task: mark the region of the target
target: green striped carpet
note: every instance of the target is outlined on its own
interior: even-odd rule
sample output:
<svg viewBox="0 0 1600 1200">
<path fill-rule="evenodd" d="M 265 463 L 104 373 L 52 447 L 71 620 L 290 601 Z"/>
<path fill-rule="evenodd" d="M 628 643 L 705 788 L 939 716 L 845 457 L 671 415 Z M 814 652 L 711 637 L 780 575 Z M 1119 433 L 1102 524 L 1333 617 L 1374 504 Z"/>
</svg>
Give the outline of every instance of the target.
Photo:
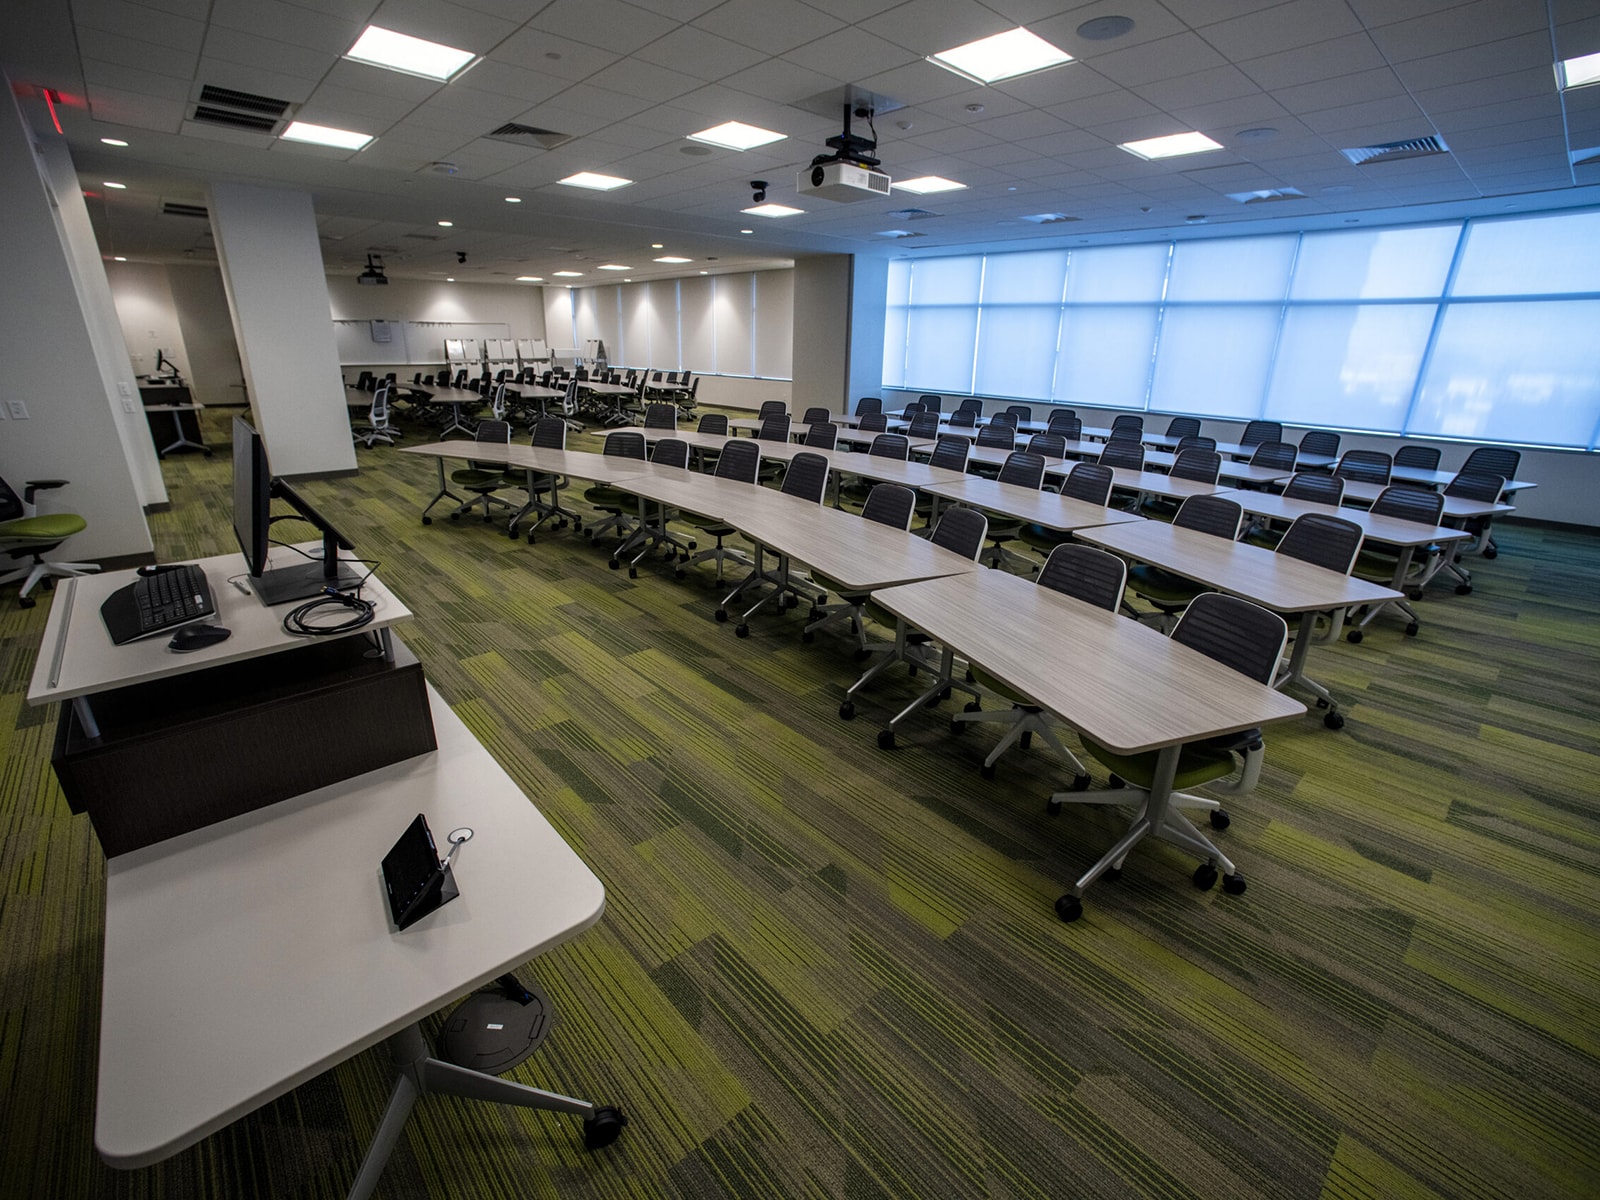
<svg viewBox="0 0 1600 1200">
<path fill-rule="evenodd" d="M 759 615 L 747 642 L 715 622 L 711 570 L 619 572 L 571 529 L 527 546 L 478 521 L 421 527 L 416 512 L 433 491 L 434 463 L 382 448 L 360 452 L 360 477 L 306 486 L 418 614 L 403 634 L 444 696 L 607 884 L 610 907 L 599 926 L 529 966 L 559 1009 L 555 1033 L 512 1077 L 627 1108 L 633 1123 L 614 1148 L 587 1154 L 574 1119 L 430 1097 L 420 1104 L 379 1188 L 382 1197 L 746 1198 L 1405 1197 L 1573 1197 L 1600 1194 L 1600 935 L 1598 543 L 1590 533 L 1504 525 L 1499 560 L 1477 564 L 1475 595 L 1429 594 L 1417 639 L 1380 620 L 1362 645 L 1317 647 L 1312 672 L 1349 703 L 1346 730 L 1328 733 L 1315 715 L 1271 731 L 1263 782 L 1219 837 L 1250 880 L 1244 897 L 1195 891 L 1185 855 L 1146 843 L 1118 882 L 1096 886 L 1077 925 L 1058 923 L 1051 902 L 1120 830 L 1116 810 L 1043 812 L 1066 772 L 1047 750 L 1012 751 L 991 783 L 977 775 L 993 729 L 948 736 L 949 705 L 909 722 L 892 754 L 876 749 L 875 731 L 920 683 L 896 672 L 867 694 L 853 725 L 835 714 L 856 667 L 842 639 L 800 643 L 801 613 Z M 391 1074 L 382 1048 L 361 1055 L 159 1166 L 127 1174 L 103 1167 L 92 1150 L 104 864 L 85 820 L 68 815 L 47 762 L 55 715 L 23 701 L 48 606 L 23 612 L 0 596 L 0 1195 L 7 1197 L 343 1197 L 386 1099 Z M 162 560 L 230 550 L 227 453 L 166 463 L 173 509 L 151 519 Z"/>
</svg>

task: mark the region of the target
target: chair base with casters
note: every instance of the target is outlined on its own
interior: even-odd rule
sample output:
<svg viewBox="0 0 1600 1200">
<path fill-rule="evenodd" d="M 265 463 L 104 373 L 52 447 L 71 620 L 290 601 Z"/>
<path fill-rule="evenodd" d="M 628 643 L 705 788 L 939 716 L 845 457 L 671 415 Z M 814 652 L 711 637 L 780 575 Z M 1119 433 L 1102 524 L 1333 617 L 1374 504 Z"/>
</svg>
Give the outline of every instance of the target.
<svg viewBox="0 0 1600 1200">
<path fill-rule="evenodd" d="M 1014 744 L 1029 749 L 1033 735 L 1039 735 L 1069 766 L 1074 776 L 1072 791 L 1084 791 L 1090 784 L 1090 774 L 1079 759 L 1062 743 L 1055 730 L 1055 722 L 1045 711 L 1009 689 L 980 668 L 974 668 L 975 682 L 981 690 L 980 696 L 952 717 L 950 729 L 953 736 L 965 733 L 970 725 L 976 723 L 995 723 L 1006 727 L 1005 735 L 987 755 L 979 772 L 987 780 L 995 779 L 997 762 Z M 981 698 L 999 699 L 1012 705 L 1009 709 L 981 709 Z"/>
<path fill-rule="evenodd" d="M 639 564 L 652 550 L 666 550 L 665 562 L 674 564 L 675 572 L 681 574 L 696 546 L 696 541 L 683 539 L 670 530 L 669 523 L 677 515 L 676 511 L 659 505 L 656 519 L 652 521 L 647 512 L 649 502 L 642 498 L 636 534 L 628 541 L 629 547 L 638 544 L 639 548 L 628 561 L 629 578 L 637 578 Z M 623 552 L 619 546 L 618 557 Z"/>
<path fill-rule="evenodd" d="M 25 483 L 23 495 L 19 497 L 4 481 L 0 479 L 0 511 L 6 515 L 0 522 L 0 560 L 8 558 L 17 563 L 11 570 L 0 572 L 0 586 L 22 580 L 18 596 L 18 607 L 31 608 L 37 603 L 30 593 L 41 583 L 49 590 L 55 578 L 68 578 L 100 570 L 100 564 L 52 560 L 45 557 L 67 539 L 84 530 L 88 525 L 81 515 L 65 512 L 39 514 L 35 508 L 34 497 L 37 492 L 66 486 L 65 480 L 33 480 Z"/>
<path fill-rule="evenodd" d="M 447 516 L 452 521 L 456 521 L 481 505 L 483 512 L 483 522 L 493 522 L 495 506 L 511 513 L 515 508 L 510 502 L 492 493 L 508 485 L 508 478 L 503 472 L 493 471 L 461 470 L 452 473 L 452 482 L 470 494 L 471 498 L 461 502 Z"/>
<path fill-rule="evenodd" d="M 774 601 L 780 611 L 798 606 L 803 595 L 815 607 L 825 600 L 825 593 L 815 598 L 802 592 L 809 580 L 796 580 L 793 576 L 789 556 L 779 554 L 777 568 L 769 570 L 766 566 L 767 549 L 758 543 L 752 569 L 722 601 L 716 613 L 716 619 L 720 622 L 728 620 L 730 606 L 763 585 L 770 585 L 773 589 L 741 614 L 735 633 L 741 638 L 749 636 L 749 619 L 769 602 Z"/>
<path fill-rule="evenodd" d="M 700 518 L 693 514 L 684 514 L 683 519 L 704 534 L 715 539 L 714 546 L 694 554 L 685 561 L 681 562 L 675 572 L 678 578 L 684 578 L 688 567 L 707 561 L 714 561 L 716 565 L 716 583 L 720 585 L 725 581 L 725 564 L 728 560 L 741 565 L 754 566 L 753 560 L 741 550 L 724 545 L 724 539 L 735 535 L 739 531 L 717 520 Z"/>
<path fill-rule="evenodd" d="M 817 631 L 837 623 L 848 622 L 858 644 L 857 657 L 863 660 L 870 652 L 865 623 L 865 606 L 870 593 L 847 593 L 833 581 L 820 573 L 814 574 L 812 580 L 819 590 L 836 594 L 840 598 L 837 603 L 827 604 L 820 601 L 812 605 L 808 615 L 808 622 L 802 632 L 802 640 L 807 644 L 813 644 Z"/>
<path fill-rule="evenodd" d="M 585 502 L 608 515 L 585 531 L 587 537 L 596 543 L 603 536 L 615 530 L 621 540 L 613 550 L 608 565 L 613 569 L 620 567 L 622 554 L 628 549 L 639 530 L 639 524 L 630 512 L 637 506 L 638 500 L 634 494 L 608 485 L 596 485 L 587 489 L 584 494 Z"/>
<path fill-rule="evenodd" d="M 42 583 L 46 590 L 52 589 L 54 578 L 67 578 L 79 576 L 101 570 L 100 565 L 95 563 L 54 561 L 45 560 L 43 550 L 29 555 L 31 561 L 9 572 L 0 575 L 0 587 L 23 579 L 18 596 L 18 606 L 22 608 L 33 608 L 37 602 L 30 594 L 34 588 Z M 77 532 L 86 526 L 80 518 Z"/>
<path fill-rule="evenodd" d="M 529 471 L 524 486 L 527 493 L 527 502 L 508 521 L 508 536 L 513 540 L 519 536 L 519 527 L 525 518 L 532 514 L 539 514 L 525 530 L 526 542 L 531 545 L 535 543 L 537 530 L 547 521 L 553 520 L 555 529 L 562 529 L 571 521 L 575 532 L 583 532 L 582 518 L 579 514 L 562 506 L 560 502 L 560 492 L 568 488 L 569 482 L 565 476 L 557 476 Z M 549 500 L 542 499 L 548 492 Z"/>
<path fill-rule="evenodd" d="M 1382 614 L 1393 609 L 1406 619 L 1405 636 L 1416 636 L 1420 629 L 1420 617 L 1409 601 L 1422 599 L 1423 588 L 1435 569 L 1431 561 L 1424 562 L 1413 578 L 1412 548 L 1406 546 L 1400 555 L 1385 554 L 1380 550 L 1363 550 L 1359 555 L 1353 573 L 1356 577 L 1390 586 L 1407 594 L 1410 599 L 1389 600 L 1377 605 L 1368 605 L 1346 615 L 1346 623 L 1354 621 L 1346 634 L 1347 641 L 1356 645 L 1363 641 L 1366 629 Z"/>
<path fill-rule="evenodd" d="M 839 711 L 840 719 L 851 720 L 856 716 L 855 698 L 865 687 L 890 667 L 903 662 L 913 676 L 920 670 L 928 670 L 933 677 L 929 686 L 913 700 L 902 708 L 879 733 L 877 739 L 880 749 L 894 749 L 898 729 L 914 713 L 949 699 L 954 690 L 960 690 L 977 699 L 979 694 L 970 684 L 956 681 L 954 652 L 947 647 L 935 652 L 926 635 L 908 629 L 905 622 L 895 618 L 895 640 L 891 643 L 866 647 L 866 654 L 880 656 L 847 690 Z M 891 619 L 888 614 L 873 610 L 874 617 L 881 620 Z"/>
</svg>

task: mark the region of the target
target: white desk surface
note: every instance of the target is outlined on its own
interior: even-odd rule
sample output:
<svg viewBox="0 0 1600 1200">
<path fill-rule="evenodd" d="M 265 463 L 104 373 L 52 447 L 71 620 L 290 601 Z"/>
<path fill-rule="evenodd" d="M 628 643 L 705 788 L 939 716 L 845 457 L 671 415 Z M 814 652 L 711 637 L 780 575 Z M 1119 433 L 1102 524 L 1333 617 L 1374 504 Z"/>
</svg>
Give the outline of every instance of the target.
<svg viewBox="0 0 1600 1200">
<path fill-rule="evenodd" d="M 1224 457 L 1220 466 L 1220 478 L 1232 481 L 1259 484 L 1269 484 L 1289 479 L 1295 473 L 1293 469 L 1279 469 L 1254 466 L 1247 462 L 1236 462 Z M 1146 468 L 1155 467 L 1170 471 L 1176 462 L 1176 454 L 1164 451 L 1152 450 L 1145 453 Z"/>
<path fill-rule="evenodd" d="M 1239 501 L 1247 514 L 1290 522 L 1307 513 L 1318 513 L 1349 521 L 1360 526 L 1366 539 L 1395 546 L 1416 546 L 1467 539 L 1473 535 L 1464 530 L 1440 526 L 1430 526 L 1389 516 L 1375 515 L 1364 509 L 1336 506 L 1289 498 L 1277 493 L 1236 491 L 1229 494 L 1229 498 Z"/>
<path fill-rule="evenodd" d="M 1314 612 L 1403 599 L 1403 593 L 1252 545 L 1173 526 L 1158 520 L 1080 530 L 1078 539 L 1129 558 L 1154 565 L 1282 613 Z"/>
<path fill-rule="evenodd" d="M 586 451 L 560 450 L 521 444 L 482 443 L 464 439 L 400 448 L 402 452 L 440 459 L 459 459 L 500 464 L 510 467 L 609 483 L 635 471 L 642 464 L 635 460 Z"/>
<path fill-rule="evenodd" d="M 28 702 L 41 705 L 301 647 L 317 640 L 285 633 L 281 622 L 293 604 L 266 607 L 254 593 L 242 594 L 228 580 L 246 573 L 242 554 L 234 553 L 194 561 L 205 571 L 217 613 L 206 621 L 232 630 L 232 636 L 219 644 L 180 654 L 166 648 L 171 635 L 158 635 L 117 646 L 112 643 L 99 611 L 102 602 L 114 591 L 136 580 L 133 570 L 81 576 L 59 583 L 28 692 Z M 373 622 L 343 637 L 372 632 L 411 618 L 412 612 L 375 576 L 367 581 L 362 596 L 376 604 Z M 268 569 L 307 561 L 284 546 L 271 546 Z M 320 554 L 321 541 L 301 543 L 301 548 Z M 357 562 L 355 570 L 368 569 Z"/>
<path fill-rule="evenodd" d="M 1232 490 L 1228 485 L 1213 485 L 1191 480 L 1173 478 L 1165 474 L 1149 471 L 1133 471 L 1126 468 L 1112 467 L 1114 488 L 1138 491 L 1181 501 L 1195 495 L 1211 495 Z"/>
<path fill-rule="evenodd" d="M 1466 519 L 1502 515 L 1514 511 L 1514 506 L 1501 501 L 1493 503 L 1473 500 L 1456 496 L 1446 496 L 1442 515 L 1448 519 Z M 1345 504 L 1372 504 L 1385 488 L 1381 485 L 1348 480 L 1343 491 Z"/>
<path fill-rule="evenodd" d="M 590 391 L 598 394 L 619 395 L 631 395 L 636 394 L 638 390 L 637 386 L 630 386 L 623 384 L 613 384 L 590 380 L 578 380 L 578 391 Z"/>
<path fill-rule="evenodd" d="M 110 860 L 107 866 L 104 970 L 95 1144 L 112 1166 L 132 1168 L 160 1161 L 595 923 L 604 911 L 605 889 L 430 686 L 438 750 Z M 443 850 L 450 830 L 469 825 L 475 834 L 453 860 L 460 896 L 401 933 L 391 926 L 379 864 L 419 811 Z"/>
<path fill-rule="evenodd" d="M 941 498 L 955 501 L 1062 532 L 1097 526 L 1144 521 L 1143 517 L 1133 513 L 1091 504 L 1053 492 L 1027 488 L 970 475 L 954 482 L 926 485 L 923 490 Z"/>
<path fill-rule="evenodd" d="M 878 591 L 875 601 L 1118 753 L 1134 753 L 1253 727 L 1302 714 L 1306 707 L 1127 617 L 1086 604 L 1006 572 L 983 571 Z"/>
</svg>

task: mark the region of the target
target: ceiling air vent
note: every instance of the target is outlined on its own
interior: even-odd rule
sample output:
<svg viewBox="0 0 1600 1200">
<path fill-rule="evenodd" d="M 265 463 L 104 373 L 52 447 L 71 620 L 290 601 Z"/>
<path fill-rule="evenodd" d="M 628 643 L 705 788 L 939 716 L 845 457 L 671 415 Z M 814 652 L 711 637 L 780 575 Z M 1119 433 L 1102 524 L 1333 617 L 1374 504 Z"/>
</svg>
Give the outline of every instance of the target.
<svg viewBox="0 0 1600 1200">
<path fill-rule="evenodd" d="M 920 231 L 912 231 L 897 229 L 877 231 L 877 236 L 893 239 L 901 239 L 918 237 L 926 235 Z"/>
<path fill-rule="evenodd" d="M 547 150 L 553 150 L 574 140 L 576 136 L 514 123 L 506 123 L 486 134 L 486 138 L 523 146 Z"/>
<path fill-rule="evenodd" d="M 1242 204 L 1253 204 L 1306 198 L 1304 193 L 1296 188 L 1284 188 L 1261 189 L 1238 193 L 1226 193 L 1230 198 Z"/>
<path fill-rule="evenodd" d="M 197 105 L 192 115 L 192 120 L 219 125 L 231 128 L 271 134 L 277 130 L 280 122 L 274 118 L 232 111 L 205 105 Z"/>
<path fill-rule="evenodd" d="M 1061 213 L 1041 213 L 1039 214 L 1025 215 L 1019 218 L 1020 220 L 1040 225 L 1071 222 L 1081 220 L 1081 218 Z"/>
<path fill-rule="evenodd" d="M 928 219 L 937 217 L 941 214 L 917 208 L 895 210 L 884 214 L 896 221 L 911 221 Z"/>
<path fill-rule="evenodd" d="M 1345 148 L 1340 151 L 1353 165 L 1364 165 L 1445 154 L 1449 152 L 1447 146 L 1440 137 L 1436 135 L 1368 147 Z"/>
<path fill-rule="evenodd" d="M 209 215 L 206 206 L 169 201 L 163 203 L 161 211 L 163 215 L 187 217 L 206 219 Z"/>
<path fill-rule="evenodd" d="M 435 235 L 415 233 L 404 233 L 400 235 L 402 239 L 419 240 L 423 241 L 434 242 L 441 240 L 443 235 Z"/>
<path fill-rule="evenodd" d="M 281 132 L 281 123 L 291 108 L 289 101 L 212 85 L 203 85 L 192 115 L 194 120 L 235 129 L 271 134 Z"/>
<path fill-rule="evenodd" d="M 291 105 L 288 101 L 210 85 L 204 85 L 199 98 L 200 103 L 219 106 L 276 117 L 283 117 Z"/>
</svg>

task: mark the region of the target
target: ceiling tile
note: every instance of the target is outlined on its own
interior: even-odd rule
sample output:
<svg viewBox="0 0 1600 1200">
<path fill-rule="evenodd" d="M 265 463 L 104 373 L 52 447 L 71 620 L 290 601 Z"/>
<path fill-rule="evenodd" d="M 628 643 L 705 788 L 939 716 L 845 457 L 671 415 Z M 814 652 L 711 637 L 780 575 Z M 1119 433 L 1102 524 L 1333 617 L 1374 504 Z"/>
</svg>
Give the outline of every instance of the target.
<svg viewBox="0 0 1600 1200">
<path fill-rule="evenodd" d="M 155 43 L 174 51 L 194 53 L 199 50 L 204 39 L 206 24 L 204 20 L 198 20 L 123 0 L 98 0 L 94 3 L 73 4 L 73 13 L 78 27 L 139 41 Z"/>
<path fill-rule="evenodd" d="M 727 76 L 720 80 L 722 86 L 780 103 L 791 104 L 840 87 L 844 80 L 813 71 L 782 59 L 765 59 L 758 65 Z"/>
<path fill-rule="evenodd" d="M 1303 122 L 1312 131 L 1324 134 L 1382 125 L 1397 130 L 1391 135 L 1380 140 L 1387 141 L 1423 136 L 1433 132 L 1431 124 L 1408 96 L 1381 98 L 1352 105 L 1300 115 Z"/>
<path fill-rule="evenodd" d="M 371 93 L 325 83 L 315 88 L 296 114 L 297 118 L 319 124 L 376 134 L 387 129 L 409 110 L 398 108 L 392 99 Z"/>
<path fill-rule="evenodd" d="M 1422 91 L 1516 71 L 1537 69 L 1552 70 L 1550 44 L 1547 34 L 1529 34 L 1521 37 L 1412 60 L 1395 66 L 1397 73 L 1412 91 Z"/>
<path fill-rule="evenodd" d="M 96 30 L 79 30 L 78 41 L 83 58 L 140 69 L 147 72 L 187 79 L 193 79 L 199 56 L 196 52 L 177 49 Z"/>
<path fill-rule="evenodd" d="M 859 21 L 859 26 L 911 52 L 918 57 L 923 57 L 1014 28 L 1012 22 L 975 0 L 911 0 L 887 11 Z"/>
<path fill-rule="evenodd" d="M 699 28 L 772 55 L 778 55 L 841 29 L 842 21 L 802 4 L 774 5 L 768 0 L 729 0 L 720 6 L 696 19 L 693 24 Z"/>
<path fill-rule="evenodd" d="M 89 86 L 142 94 L 157 98 L 183 103 L 188 101 L 193 84 L 187 79 L 145 71 L 133 66 L 103 62 L 86 58 L 83 63 L 83 78 Z"/>
<path fill-rule="evenodd" d="M 1269 90 L 1354 74 L 1363 71 L 1388 67 L 1387 63 L 1368 35 L 1362 34 L 1327 41 L 1276 54 L 1240 61 L 1236 65 L 1263 88 Z"/>
<path fill-rule="evenodd" d="M 215 0 L 211 21 L 214 26 L 237 29 L 263 37 L 323 51 L 335 55 L 342 55 L 352 45 L 364 26 L 364 22 L 341 19 L 316 10 L 275 0 Z"/>
<path fill-rule="evenodd" d="M 1154 106 L 1170 111 L 1178 111 L 1242 97 L 1259 97 L 1263 92 L 1257 84 L 1231 64 L 1166 80 L 1161 80 L 1139 86 L 1135 91 Z"/>
<path fill-rule="evenodd" d="M 263 68 L 315 82 L 321 80 L 334 60 L 327 53 L 242 31 L 214 25 L 208 30 L 202 53 L 206 58 Z"/>
<path fill-rule="evenodd" d="M 717 6 L 723 0 L 629 0 L 633 5 L 678 22 L 690 21 Z"/>
<path fill-rule="evenodd" d="M 1474 3 L 1459 5 L 1449 10 L 1378 28 L 1372 31 L 1373 40 L 1390 61 L 1398 63 L 1471 47 L 1480 46 L 1529 34 L 1536 34 L 1545 37 L 1548 55 L 1548 25 L 1544 5 L 1532 3 L 1508 3 L 1504 0 L 1478 0 Z"/>
<path fill-rule="evenodd" d="M 186 104 L 142 94 L 126 92 L 104 86 L 93 86 L 88 89 L 88 99 L 91 113 L 96 121 L 176 134 L 184 122 Z"/>
<path fill-rule="evenodd" d="M 1191 27 L 1173 14 L 1169 6 L 1157 0 L 1102 0 L 1102 2 L 1034 18 L 1025 23 L 1031 31 L 1091 65 L 1103 56 L 1186 32 Z M 1112 15 L 1128 17 L 1135 24 L 1129 33 L 1110 41 L 1090 41 L 1079 37 L 1075 31 L 1086 21 Z"/>
<path fill-rule="evenodd" d="M 303 103 L 317 86 L 315 81 L 280 73 L 255 66 L 203 57 L 198 65 L 196 77 L 200 82 L 288 101 L 295 104 Z"/>
<path fill-rule="evenodd" d="M 1273 96 L 1289 111 L 1297 113 L 1313 112 L 1348 106 L 1365 100 L 1405 95 L 1406 88 L 1392 70 L 1385 67 L 1273 90 Z"/>
<path fill-rule="evenodd" d="M 858 22 L 898 5 L 903 0 L 806 0 L 810 7 L 818 9 L 846 22 Z"/>
<path fill-rule="evenodd" d="M 1551 68 L 1547 65 L 1521 71 L 1479 79 L 1419 92 L 1414 96 L 1423 110 L 1436 116 L 1493 103 L 1502 99 L 1510 101 L 1538 96 L 1553 95 Z"/>
<path fill-rule="evenodd" d="M 664 102 L 703 86 L 703 81 L 692 76 L 651 63 L 630 59 L 591 75 L 584 86 L 591 85 L 657 103 Z"/>
<path fill-rule="evenodd" d="M 1114 92 L 1088 97 L 1067 104 L 1051 106 L 1047 111 L 1080 128 L 1095 128 L 1111 122 L 1120 122 L 1147 116 L 1161 116 L 1161 111 L 1131 91 L 1119 90 Z M 1169 128 L 1168 132 L 1177 131 Z M 1173 123 L 1168 119 L 1169 126 Z"/>
<path fill-rule="evenodd" d="M 479 54 L 485 53 L 516 31 L 521 23 L 443 0 L 384 0 L 361 26 L 369 24 Z"/>
<path fill-rule="evenodd" d="M 548 99 L 570 86 L 570 81 L 552 76 L 547 73 L 527 69 L 492 59 L 486 59 L 477 63 L 460 80 L 461 85 L 522 100 L 526 105 Z"/>
<path fill-rule="evenodd" d="M 1288 117 L 1281 106 L 1270 96 L 1258 94 L 1191 108 L 1178 108 L 1172 112 L 1184 125 L 1212 136 L 1215 140 L 1226 141 L 1228 132 L 1255 126 L 1276 126 Z"/>
<path fill-rule="evenodd" d="M 1311 42 L 1325 41 L 1362 32 L 1362 25 L 1345 4 L 1330 4 L 1323 0 L 1293 0 L 1243 17 L 1202 26 L 1200 32 L 1205 41 L 1233 61 L 1257 58 L 1297 48 Z"/>
<path fill-rule="evenodd" d="M 1127 88 L 1225 65 L 1225 60 L 1217 51 L 1192 32 L 1181 34 L 1100 55 L 1093 60 L 1094 69 Z"/>
<path fill-rule="evenodd" d="M 648 12 L 619 0 L 555 0 L 532 20 L 531 27 L 582 43 L 594 45 L 623 54 L 629 54 L 665 35 L 678 26 L 678 21 Z"/>
<path fill-rule="evenodd" d="M 805 68 L 846 81 L 862 78 L 917 61 L 919 57 L 862 29 L 852 28 L 825 36 L 785 53 L 784 59 Z"/>
<path fill-rule="evenodd" d="M 515 33 L 488 55 L 493 60 L 576 82 L 586 78 L 595 72 L 622 59 L 620 54 L 560 37 L 541 30 L 528 28 Z"/>
<path fill-rule="evenodd" d="M 763 61 L 764 57 L 761 52 L 690 25 L 683 25 L 641 49 L 632 57 L 678 71 L 706 81 L 716 81 Z"/>
</svg>

